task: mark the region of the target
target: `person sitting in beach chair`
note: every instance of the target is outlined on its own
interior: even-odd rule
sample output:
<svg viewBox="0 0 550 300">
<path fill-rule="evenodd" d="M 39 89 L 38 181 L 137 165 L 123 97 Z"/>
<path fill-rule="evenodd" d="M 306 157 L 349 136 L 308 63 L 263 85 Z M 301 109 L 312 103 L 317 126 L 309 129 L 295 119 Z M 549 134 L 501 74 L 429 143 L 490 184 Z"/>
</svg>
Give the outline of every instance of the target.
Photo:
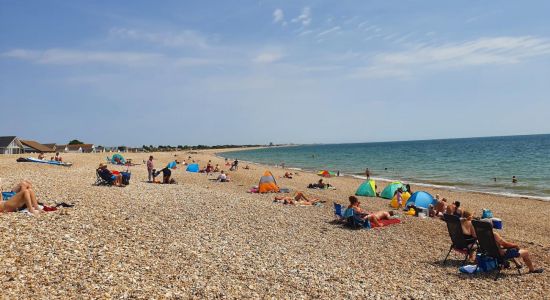
<svg viewBox="0 0 550 300">
<path fill-rule="evenodd" d="M 100 163 L 98 168 L 96 172 L 98 176 L 104 182 L 97 182 L 97 185 L 105 184 L 109 185 L 122 186 L 122 175 L 120 174 L 115 174 L 106 168 L 108 167 L 104 163 Z"/>
<path fill-rule="evenodd" d="M 323 202 L 316 198 L 307 197 L 304 193 L 300 192 L 295 192 L 297 193 L 293 196 L 295 197 L 285 196 L 275 196 L 275 198 L 274 202 L 282 202 L 283 204 L 298 205 L 302 205 L 307 206 L 314 205 L 321 202 Z"/>
<path fill-rule="evenodd" d="M 349 203 L 348 209 L 352 209 L 356 215 L 360 216 L 360 218 L 364 220 L 368 220 L 374 225 L 380 227 L 384 225 L 379 221 L 384 220 L 389 220 L 394 215 L 394 211 L 380 211 L 372 213 L 369 213 L 365 211 L 360 207 L 360 203 L 357 197 L 351 195 L 349 198 L 350 205 Z"/>
<path fill-rule="evenodd" d="M 35 194 L 29 181 L 24 180 L 15 186 L 12 191 L 16 193 L 12 197 L 5 201 L 0 201 L 0 213 L 5 212 L 14 212 L 25 207 L 25 205 L 29 212 L 36 215 L 43 211 L 39 208 L 37 199 Z"/>
<path fill-rule="evenodd" d="M 496 260 L 498 266 L 495 280 L 497 280 L 503 267 L 507 267 L 510 260 L 515 263 L 518 271 L 521 275 L 521 266 L 514 259 L 519 257 L 522 258 L 527 266 L 530 273 L 543 273 L 543 268 L 535 268 L 531 259 L 529 251 L 526 249 L 520 248 L 519 245 L 505 240 L 496 232 L 494 230 L 491 222 L 480 220 L 472 220 L 472 223 L 479 243 L 480 249 L 477 251 Z"/>
</svg>

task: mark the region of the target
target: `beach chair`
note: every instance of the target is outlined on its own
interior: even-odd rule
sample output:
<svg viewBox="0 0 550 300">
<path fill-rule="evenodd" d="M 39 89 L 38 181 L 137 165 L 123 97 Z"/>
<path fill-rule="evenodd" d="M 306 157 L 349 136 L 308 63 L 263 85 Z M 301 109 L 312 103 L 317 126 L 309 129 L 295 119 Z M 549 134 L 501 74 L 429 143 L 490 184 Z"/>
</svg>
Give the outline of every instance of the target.
<svg viewBox="0 0 550 300">
<path fill-rule="evenodd" d="M 501 254 L 500 249 L 494 237 L 492 223 L 485 221 L 476 220 L 472 220 L 472 224 L 476 233 L 479 245 L 478 253 L 481 253 L 486 256 L 490 258 L 494 259 L 497 266 L 496 270 L 496 274 L 494 280 L 497 280 L 501 272 L 504 267 L 509 267 L 509 262 L 512 261 L 515 265 L 519 274 L 521 275 L 521 265 L 513 258 L 507 258 Z"/>
<path fill-rule="evenodd" d="M 344 219 L 344 215 L 342 209 L 342 205 L 337 203 L 333 203 L 334 205 L 334 212 L 335 218 L 339 221 L 345 220 Z"/>
<path fill-rule="evenodd" d="M 113 182 L 112 180 L 106 180 L 100 176 L 99 171 L 100 170 L 96 170 L 96 183 L 95 181 L 94 185 L 99 186 L 110 186 L 114 183 Z"/>
<path fill-rule="evenodd" d="M 355 214 L 354 210 L 352 209 L 346 209 L 344 212 L 344 218 L 346 222 L 346 226 L 352 228 L 352 229 L 371 228 L 370 221 L 368 220 L 363 220 L 359 215 Z"/>
<path fill-rule="evenodd" d="M 475 251 L 476 245 L 476 238 L 466 238 L 463 233 L 461 225 L 460 217 L 454 215 L 444 214 L 443 218 L 446 223 L 449 235 L 451 239 L 451 245 L 447 254 L 443 262 L 443 266 L 445 264 L 450 254 L 453 250 L 464 255 L 464 259 L 461 265 L 464 265 L 468 257 Z"/>
</svg>

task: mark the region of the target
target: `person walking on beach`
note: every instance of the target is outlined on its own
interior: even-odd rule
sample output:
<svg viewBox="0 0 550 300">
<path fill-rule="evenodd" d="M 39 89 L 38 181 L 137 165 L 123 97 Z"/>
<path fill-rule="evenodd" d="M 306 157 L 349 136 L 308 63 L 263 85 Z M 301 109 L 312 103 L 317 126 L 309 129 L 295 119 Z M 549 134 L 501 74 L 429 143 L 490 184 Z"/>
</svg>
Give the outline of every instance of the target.
<svg viewBox="0 0 550 300">
<path fill-rule="evenodd" d="M 147 162 L 148 180 L 149 182 L 153 182 L 154 178 L 153 173 L 154 166 L 153 161 L 153 155 L 149 156 L 149 160 Z"/>
<path fill-rule="evenodd" d="M 367 180 L 370 180 L 370 172 L 369 168 L 366 168 L 365 174 L 367 178 Z"/>
</svg>

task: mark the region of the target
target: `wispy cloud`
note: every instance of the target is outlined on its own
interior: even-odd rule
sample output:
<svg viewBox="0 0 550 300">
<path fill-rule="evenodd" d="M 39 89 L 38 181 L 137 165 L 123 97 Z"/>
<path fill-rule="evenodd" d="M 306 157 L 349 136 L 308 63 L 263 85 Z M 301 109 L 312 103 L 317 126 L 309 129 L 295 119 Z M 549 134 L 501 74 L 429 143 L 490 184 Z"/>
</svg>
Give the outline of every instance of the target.
<svg viewBox="0 0 550 300">
<path fill-rule="evenodd" d="M 340 26 L 336 26 L 332 28 L 319 33 L 317 36 L 318 37 L 320 37 L 331 33 L 336 32 L 339 30 L 340 30 Z"/>
<path fill-rule="evenodd" d="M 311 14 L 311 10 L 309 7 L 305 7 L 302 9 L 302 13 L 297 17 L 293 19 L 292 20 L 293 23 L 299 22 L 304 26 L 309 26 L 312 20 Z"/>
<path fill-rule="evenodd" d="M 363 77 L 367 78 L 382 77 L 404 77 L 418 71 L 429 70 L 443 70 L 485 65 L 499 65 L 520 63 L 532 57 L 546 55 L 550 55 L 550 40 L 529 36 L 521 37 L 504 37 L 482 38 L 476 40 L 459 43 L 453 43 L 436 46 L 418 46 L 411 49 L 399 52 L 381 53 L 374 56 L 370 65 L 353 71 L 353 77 Z"/>
<path fill-rule="evenodd" d="M 151 64 L 159 61 L 164 56 L 156 53 L 124 52 L 92 51 L 69 50 L 63 49 L 51 49 L 39 51 L 38 50 L 14 49 L 1 54 L 2 57 L 12 58 L 29 61 L 36 63 L 45 64 L 70 65 L 92 63 L 102 63 L 118 65 L 134 65 Z"/>
<path fill-rule="evenodd" d="M 282 23 L 284 26 L 286 23 L 284 20 L 284 13 L 282 9 L 277 8 L 273 13 L 273 23 Z"/>
<path fill-rule="evenodd" d="M 141 30 L 124 28 L 112 28 L 109 32 L 110 37 L 134 40 L 138 40 L 169 47 L 187 47 L 208 48 L 208 39 L 197 31 L 189 30 L 185 30 L 178 32 L 150 32 Z"/>
</svg>

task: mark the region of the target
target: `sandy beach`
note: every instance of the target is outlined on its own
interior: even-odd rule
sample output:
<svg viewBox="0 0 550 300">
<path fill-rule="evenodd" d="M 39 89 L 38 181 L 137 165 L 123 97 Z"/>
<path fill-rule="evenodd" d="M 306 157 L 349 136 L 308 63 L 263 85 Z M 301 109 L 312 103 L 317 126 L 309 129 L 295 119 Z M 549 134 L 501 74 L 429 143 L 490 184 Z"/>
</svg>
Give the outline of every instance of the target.
<svg viewBox="0 0 550 300">
<path fill-rule="evenodd" d="M 33 217 L 22 213 L 0 213 L 0 247 L 2 251 L 0 262 L 0 292 L 3 299 L 32 299 L 221 298 L 341 298 L 488 299 L 549 299 L 550 267 L 550 202 L 474 193 L 414 187 L 452 200 L 460 200 L 463 206 L 479 217 L 483 208 L 490 208 L 503 222 L 502 236 L 530 250 L 535 266 L 546 268 L 543 274 L 528 274 L 525 266 L 521 276 L 511 268 L 495 283 L 492 274 L 463 275 L 458 270 L 462 256 L 453 252 L 446 266 L 441 263 L 451 244 L 444 221 L 436 219 L 411 217 L 399 212 L 402 224 L 368 230 L 350 230 L 333 223 L 333 202 L 347 204 L 347 199 L 362 181 L 348 176 L 326 179 L 337 190 L 309 190 L 304 187 L 320 178 L 315 174 L 300 172 L 292 179 L 283 179 L 284 169 L 250 164 L 251 169 L 229 172 L 233 182 L 221 183 L 211 181 L 215 176 L 185 172 L 182 166 L 172 172 L 178 185 L 147 184 L 145 161 L 150 153 L 128 153 L 123 155 L 142 165 L 130 167 L 132 174 L 131 184 L 124 188 L 95 186 L 95 169 L 100 162 L 104 162 L 106 154 L 66 154 L 63 159 L 74 163 L 70 168 L 32 163 L 17 163 L 14 155 L 0 155 L 1 191 L 6 191 L 22 179 L 31 180 L 40 202 L 51 205 L 60 202 L 73 203 L 74 207 Z M 245 192 L 258 183 L 258 179 L 266 168 L 272 172 L 281 186 L 326 200 L 322 207 L 297 207 L 273 203 L 274 194 L 252 194 Z M 225 169 L 223 159 L 215 156 L 216 151 L 153 153 L 157 169 L 177 157 L 181 161 L 190 155 L 203 167 L 209 160 Z M 389 210 L 388 199 L 361 197 L 362 207 L 370 211 Z M 380 192 L 387 183 L 377 182 Z M 110 166 L 122 172 L 126 167 Z"/>
</svg>

